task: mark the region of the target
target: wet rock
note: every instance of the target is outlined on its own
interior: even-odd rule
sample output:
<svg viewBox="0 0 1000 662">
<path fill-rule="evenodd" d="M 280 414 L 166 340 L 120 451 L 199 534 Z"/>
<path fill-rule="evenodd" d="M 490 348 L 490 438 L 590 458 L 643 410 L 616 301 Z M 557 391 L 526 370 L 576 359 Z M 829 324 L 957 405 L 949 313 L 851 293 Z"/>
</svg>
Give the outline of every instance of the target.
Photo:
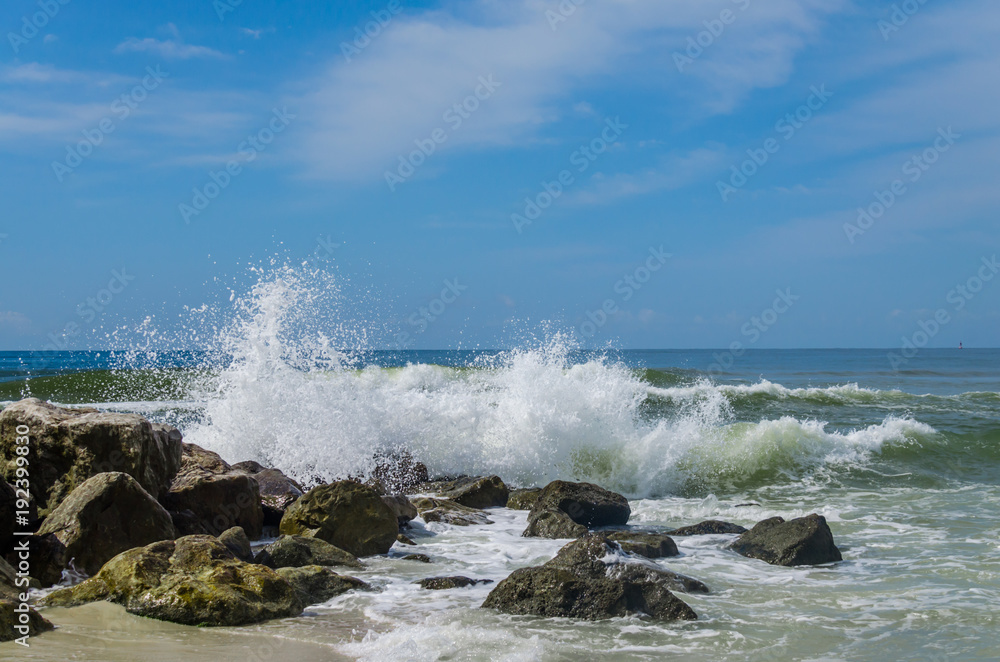
<svg viewBox="0 0 1000 662">
<path fill-rule="evenodd" d="M 667 532 L 670 535 L 678 537 L 701 535 L 728 534 L 740 534 L 745 533 L 747 529 L 739 525 L 716 520 L 708 520 L 697 524 L 683 527 Z"/>
<path fill-rule="evenodd" d="M 168 511 L 177 533 L 178 538 L 189 535 L 211 535 L 198 516 L 188 509 L 183 511 Z"/>
<path fill-rule="evenodd" d="M 427 556 L 423 554 L 409 554 L 402 557 L 401 556 L 401 560 L 413 561 L 417 562 L 428 563 L 432 563 L 432 560 Z"/>
<path fill-rule="evenodd" d="M 374 489 L 353 481 L 340 481 L 312 489 L 288 508 L 281 522 L 280 531 L 284 534 L 319 538 L 357 556 L 367 556 L 387 553 L 394 543 L 398 534 L 398 522 L 395 514 Z"/>
<path fill-rule="evenodd" d="M 569 515 L 560 510 L 533 510 L 529 513 L 527 529 L 521 535 L 527 537 L 537 537 L 555 539 L 566 539 L 577 538 L 589 532 L 587 527 L 572 520 Z"/>
<path fill-rule="evenodd" d="M 414 546 L 417 544 L 415 542 L 405 535 L 400 533 L 397 536 L 396 540 L 401 544 L 412 546 Z"/>
<path fill-rule="evenodd" d="M 536 487 L 532 488 L 516 489 L 510 492 L 506 507 L 515 510 L 531 510 L 538 498 L 542 490 Z"/>
<path fill-rule="evenodd" d="M 371 586 L 365 582 L 356 578 L 338 574 L 328 568 L 314 565 L 299 567 L 281 567 L 276 570 L 277 574 L 286 580 L 295 590 L 302 604 L 307 606 L 322 603 L 351 590 L 371 590 Z"/>
<path fill-rule="evenodd" d="M 423 579 L 413 583 L 419 584 L 423 588 L 429 590 L 445 590 L 457 588 L 462 588 L 479 584 L 491 584 L 494 580 L 486 579 L 473 579 L 462 576 L 451 576 L 447 577 L 433 577 Z"/>
<path fill-rule="evenodd" d="M 371 474 L 370 478 L 382 485 L 387 492 L 396 493 L 410 493 L 414 487 L 428 480 L 428 469 L 422 462 L 417 462 L 409 452 L 405 450 L 378 453 L 374 459 L 375 467 Z"/>
<path fill-rule="evenodd" d="M 232 471 L 232 467 L 218 454 L 191 443 L 182 443 L 182 458 L 179 472 L 188 472 L 194 470 L 202 470 L 216 474 L 223 474 Z"/>
<path fill-rule="evenodd" d="M 675 543 L 667 534 L 630 531 L 614 531 L 607 534 L 608 539 L 615 541 L 626 552 L 652 559 L 664 558 L 678 556 L 679 552 Z"/>
<path fill-rule="evenodd" d="M 254 563 L 254 555 L 252 551 L 250 542 L 244 530 L 240 527 L 232 527 L 218 536 L 219 541 L 223 543 L 236 558 L 244 562 L 250 563 Z"/>
<path fill-rule="evenodd" d="M 176 533 L 169 514 L 135 479 L 124 472 L 100 473 L 88 479 L 81 484 L 51 512 L 38 532 L 39 537 L 51 534 L 62 544 L 61 555 L 65 562 L 73 561 L 76 569 L 91 575 L 96 574 L 106 562 L 123 551 L 176 537 Z"/>
<path fill-rule="evenodd" d="M 31 607 L 27 607 L 27 623 L 22 622 L 20 610 L 24 608 L 18 600 L 9 600 L 0 598 L 0 642 L 14 641 L 23 637 L 36 636 L 44 632 L 52 630 L 54 626 Z"/>
<path fill-rule="evenodd" d="M 480 509 L 506 506 L 509 498 L 509 490 L 502 480 L 497 476 L 490 476 L 486 477 L 464 477 L 438 484 L 438 494 L 457 503 L 471 508 Z"/>
<path fill-rule="evenodd" d="M 783 518 L 777 517 L 760 522 L 729 545 L 731 549 L 744 556 L 761 560 L 774 565 L 787 566 L 816 565 L 842 561 L 842 555 L 834 543 L 832 533 L 824 517 L 817 514 L 812 514 L 806 517 L 791 520 L 786 522 Z"/>
<path fill-rule="evenodd" d="M 43 599 L 42 604 L 53 606 L 74 606 L 98 600 L 105 600 L 119 604 L 132 614 L 188 625 L 209 626 L 234 626 L 299 615 L 304 607 L 293 586 L 269 567 L 241 562 L 217 539 L 209 536 L 187 536 L 174 541 L 163 541 L 124 552 L 107 563 L 97 575 L 73 587 L 57 590 Z"/>
<path fill-rule="evenodd" d="M 627 524 L 631 511 L 627 499 L 621 495 L 589 483 L 576 483 L 564 481 L 554 481 L 543 488 L 531 512 L 536 513 L 544 511 L 563 511 L 575 522 L 589 528 Z"/>
<path fill-rule="evenodd" d="M 274 568 L 291 567 L 300 567 L 312 565 L 321 566 L 343 566 L 357 568 L 363 567 L 357 557 L 321 539 L 292 535 L 284 535 L 274 542 L 264 547 L 257 555 L 254 562 Z"/>
<path fill-rule="evenodd" d="M 288 477 L 279 470 L 265 467 L 256 462 L 246 461 L 232 465 L 232 471 L 249 475 L 257 481 L 264 518 L 263 522 L 264 526 L 279 526 L 281 518 L 289 505 L 302 496 L 304 492 L 300 484 Z"/>
<path fill-rule="evenodd" d="M 13 481 L 16 469 L 16 451 L 19 425 L 29 428 L 28 461 L 31 468 L 30 492 L 37 506 L 40 518 L 46 516 L 74 490 L 87 479 L 99 473 L 122 472 L 130 475 L 155 499 L 167 490 L 181 463 L 181 435 L 174 427 L 154 424 L 135 414 L 102 413 L 94 409 L 68 409 L 32 398 L 7 406 L 0 415 L 0 476 Z"/>
<path fill-rule="evenodd" d="M 411 500 L 426 523 L 437 522 L 458 526 L 483 525 L 494 523 L 489 519 L 485 512 L 459 504 L 450 500 L 425 497 L 419 497 Z"/>
<path fill-rule="evenodd" d="M 381 497 L 383 501 L 393 512 L 397 519 L 398 526 L 403 527 L 410 521 L 418 516 L 418 510 L 405 495 L 385 495 Z"/>
<path fill-rule="evenodd" d="M 556 557 L 542 566 L 517 570 L 497 585 L 482 606 L 510 614 L 526 614 L 551 617 L 568 617 L 595 620 L 631 615 L 642 615 L 658 620 L 694 620 L 698 617 L 689 606 L 674 595 L 671 591 L 708 592 L 707 587 L 699 581 L 663 570 L 648 562 L 640 562 L 624 554 L 620 546 L 602 533 L 590 533 L 564 546 Z"/>
<path fill-rule="evenodd" d="M 19 556 L 22 552 L 24 546 L 27 546 L 27 554 L 30 560 L 30 569 L 31 577 L 37 582 L 39 587 L 49 587 L 59 582 L 62 578 L 62 572 L 69 560 L 65 556 L 65 549 L 63 543 L 52 533 L 44 535 L 35 535 L 19 537 L 16 544 L 6 556 L 7 563 L 16 568 L 20 562 Z"/>
</svg>

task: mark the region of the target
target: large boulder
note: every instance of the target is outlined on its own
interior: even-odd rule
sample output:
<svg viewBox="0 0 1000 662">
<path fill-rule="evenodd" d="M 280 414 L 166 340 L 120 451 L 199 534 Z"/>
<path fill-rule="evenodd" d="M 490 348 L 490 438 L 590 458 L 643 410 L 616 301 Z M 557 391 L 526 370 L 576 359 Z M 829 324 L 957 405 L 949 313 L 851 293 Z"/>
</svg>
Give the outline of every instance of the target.
<svg viewBox="0 0 1000 662">
<path fill-rule="evenodd" d="M 304 494 L 301 485 L 277 469 L 263 467 L 258 462 L 246 461 L 232 465 L 232 471 L 249 474 L 257 481 L 262 505 L 265 526 L 279 526 L 281 518 L 288 506 Z"/>
<path fill-rule="evenodd" d="M 538 498 L 541 492 L 541 488 L 534 487 L 532 488 L 525 488 L 512 490 L 509 495 L 508 501 L 505 507 L 515 510 L 531 510 Z"/>
<path fill-rule="evenodd" d="M 589 528 L 627 524 L 631 511 L 627 499 L 621 495 L 589 483 L 576 483 L 564 481 L 554 481 L 543 488 L 530 513 L 540 513 L 546 511 L 563 511 L 575 522 Z"/>
<path fill-rule="evenodd" d="M 276 541 L 269 544 L 259 551 L 254 562 L 273 568 L 313 566 L 343 566 L 361 568 L 362 564 L 355 556 L 321 539 L 292 535 L 283 535 Z"/>
<path fill-rule="evenodd" d="M 454 480 L 440 482 L 435 484 L 437 494 L 467 507 L 478 509 L 507 506 L 510 490 L 498 476 L 478 477 L 469 477 L 465 476 Z"/>
<path fill-rule="evenodd" d="M 834 543 L 832 533 L 824 517 L 817 514 L 812 514 L 806 517 L 786 521 L 780 517 L 771 518 L 760 522 L 733 542 L 729 548 L 744 556 L 761 560 L 774 565 L 787 566 L 816 565 L 842 561 L 842 555 Z"/>
<path fill-rule="evenodd" d="M 108 560 L 127 550 L 177 536 L 169 514 L 135 479 L 124 472 L 100 473 L 86 480 L 52 511 L 38 532 L 41 537 L 51 533 L 62 545 L 62 555 L 65 562 L 73 561 L 76 569 L 90 575 L 95 575 Z"/>
<path fill-rule="evenodd" d="M 589 532 L 587 527 L 572 520 L 569 515 L 560 510 L 532 510 L 528 516 L 528 525 L 521 536 L 528 537 L 537 537 L 555 539 L 568 539 L 577 538 Z"/>
<path fill-rule="evenodd" d="M 29 438 L 27 460 L 31 470 L 30 491 L 37 505 L 39 516 L 46 516 L 77 487 L 87 479 L 99 473 L 120 472 L 129 474 L 148 492 L 156 498 L 166 491 L 181 464 L 181 435 L 174 427 L 153 424 L 136 414 L 103 413 L 95 409 L 68 409 L 32 398 L 7 406 L 0 415 L 0 475 L 12 481 L 16 470 L 16 454 L 18 431 L 27 428 Z"/>
<path fill-rule="evenodd" d="M 625 553 L 619 545 L 602 533 L 590 533 L 564 546 L 556 557 L 542 566 L 519 569 L 498 584 L 481 606 L 505 613 L 554 617 L 567 617 L 595 620 L 631 615 L 640 615 L 659 620 L 694 620 L 698 617 L 689 606 L 674 595 L 671 591 L 708 592 L 707 587 L 699 581 L 661 569 L 649 562 L 643 562 Z"/>
<path fill-rule="evenodd" d="M 696 524 L 682 527 L 668 532 L 670 535 L 681 537 L 703 535 L 732 534 L 741 534 L 747 531 L 745 527 L 735 524 L 717 520 L 708 520 Z"/>
<path fill-rule="evenodd" d="M 282 567 L 275 571 L 294 587 L 303 605 L 309 605 L 322 603 L 351 590 L 371 590 L 371 586 L 363 581 L 356 578 L 338 574 L 328 568 L 315 565 L 299 567 Z"/>
<path fill-rule="evenodd" d="M 375 489 L 354 481 L 341 481 L 315 487 L 287 508 L 280 524 L 280 532 L 285 535 L 298 535 L 319 538 L 357 556 L 367 556 L 387 553 L 395 542 L 398 531 L 397 516 Z"/>
<path fill-rule="evenodd" d="M 107 563 L 97 575 L 75 586 L 55 591 L 42 600 L 43 605 L 69 607 L 103 599 L 119 604 L 132 614 L 189 625 L 210 626 L 234 626 L 299 615 L 304 607 L 293 586 L 273 570 L 264 566 L 241 562 L 216 538 L 209 536 L 187 536 L 174 541 L 163 541 L 124 552 Z"/>
<path fill-rule="evenodd" d="M 607 534 L 608 539 L 617 542 L 624 551 L 651 559 L 657 559 L 678 556 L 679 552 L 675 543 L 668 535 L 664 534 L 635 531 L 612 531 Z"/>
<path fill-rule="evenodd" d="M 413 505 L 417 508 L 419 514 L 427 523 L 438 522 L 458 526 L 480 525 L 493 524 L 484 511 L 468 507 L 446 499 L 438 499 L 427 497 L 412 498 Z"/>
<path fill-rule="evenodd" d="M 17 600 L 9 600 L 0 598 L 0 642 L 14 641 L 27 637 L 34 636 L 53 629 L 53 625 L 43 617 L 32 607 L 26 607 Z"/>
<path fill-rule="evenodd" d="M 258 484 L 255 478 L 243 472 L 235 471 L 217 454 L 192 444 L 184 444 L 182 466 L 170 486 L 170 490 L 159 499 L 170 512 L 181 513 L 189 510 L 209 534 L 216 536 L 235 526 L 240 526 L 251 540 L 260 539 L 263 527 L 263 512 Z M 188 531 L 196 530 L 194 523 L 183 526 Z"/>
<path fill-rule="evenodd" d="M 382 495 L 382 500 L 393 511 L 396 516 L 398 525 L 402 527 L 406 525 L 412 520 L 416 518 L 419 514 L 417 509 L 406 496 L 400 495 Z"/>
</svg>

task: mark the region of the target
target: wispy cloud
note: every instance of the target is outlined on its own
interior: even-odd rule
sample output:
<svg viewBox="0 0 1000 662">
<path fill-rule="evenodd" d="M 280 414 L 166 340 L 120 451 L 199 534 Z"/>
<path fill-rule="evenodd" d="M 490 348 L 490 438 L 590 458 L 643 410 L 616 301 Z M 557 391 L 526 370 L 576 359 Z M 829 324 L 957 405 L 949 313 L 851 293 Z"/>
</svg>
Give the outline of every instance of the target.
<svg viewBox="0 0 1000 662">
<path fill-rule="evenodd" d="M 224 59 L 226 55 L 208 47 L 189 44 L 184 43 L 176 27 L 172 24 L 168 24 L 165 30 L 172 35 L 172 39 L 162 40 L 151 38 L 140 39 L 135 37 L 131 37 L 122 42 L 114 49 L 114 53 L 119 54 L 130 52 L 147 52 L 156 54 L 167 60 L 182 60 L 196 58 L 215 58 Z"/>
</svg>

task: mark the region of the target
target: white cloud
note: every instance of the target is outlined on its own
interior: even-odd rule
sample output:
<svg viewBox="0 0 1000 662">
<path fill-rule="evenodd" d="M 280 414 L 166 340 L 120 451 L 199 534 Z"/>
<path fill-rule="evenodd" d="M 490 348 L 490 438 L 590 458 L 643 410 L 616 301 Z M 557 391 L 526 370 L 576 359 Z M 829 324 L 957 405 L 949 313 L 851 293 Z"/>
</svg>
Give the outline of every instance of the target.
<svg viewBox="0 0 1000 662">
<path fill-rule="evenodd" d="M 165 59 L 172 60 L 179 60 L 195 58 L 226 58 L 224 54 L 208 47 L 185 44 L 174 24 L 168 24 L 161 29 L 171 35 L 172 39 L 162 40 L 151 38 L 140 39 L 133 37 L 128 38 L 114 49 L 114 53 L 119 54 L 130 52 L 148 52 L 156 54 Z"/>
</svg>

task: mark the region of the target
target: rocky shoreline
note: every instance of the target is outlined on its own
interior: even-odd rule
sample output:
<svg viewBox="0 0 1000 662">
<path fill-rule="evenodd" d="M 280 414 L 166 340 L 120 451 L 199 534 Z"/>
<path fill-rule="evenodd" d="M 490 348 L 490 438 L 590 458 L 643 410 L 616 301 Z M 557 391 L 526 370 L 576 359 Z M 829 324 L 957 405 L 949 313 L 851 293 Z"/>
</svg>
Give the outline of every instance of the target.
<svg viewBox="0 0 1000 662">
<path fill-rule="evenodd" d="M 780 566 L 819 565 L 843 560 L 824 517 L 813 515 L 788 521 L 772 517 L 749 529 L 725 522 L 706 521 L 669 531 L 651 531 L 628 526 L 631 510 L 626 497 L 587 483 L 556 481 L 542 487 L 510 489 L 499 476 L 439 478 L 431 481 L 425 466 L 406 455 L 375 457 L 377 469 L 370 477 L 304 486 L 276 470 L 248 460 L 231 465 L 215 453 L 184 442 L 179 431 L 135 415 L 63 408 L 31 398 L 8 406 L 0 418 L 0 642 L 18 638 L 15 624 L 22 623 L 32 637 L 52 627 L 34 607 L 71 606 L 102 600 L 122 605 L 129 613 L 187 625 L 232 626 L 297 616 L 307 607 L 347 592 L 376 590 L 348 573 L 397 545 L 415 552 L 402 558 L 429 563 L 406 534 L 414 518 L 460 527 L 491 524 L 489 509 L 505 507 L 529 512 L 524 536 L 568 541 L 551 561 L 495 579 L 429 576 L 416 583 L 427 590 L 455 590 L 481 582 L 497 582 L 481 607 L 504 613 L 594 620 L 633 615 L 665 621 L 698 619 L 695 611 L 676 594 L 711 592 L 701 581 L 668 571 L 660 563 L 678 554 L 673 536 L 736 534 L 729 548 L 734 554 Z M 27 511 L 27 535 L 15 536 L 15 515 Z M 31 607 L 22 606 L 36 597 L 25 588 L 46 589 L 60 585 Z M 252 541 L 278 537 L 254 553 Z M 18 467 L 30 467 L 30 481 L 19 478 Z M 27 555 L 30 572 L 18 574 Z M 17 444 L 26 427 L 30 442 Z"/>
</svg>

